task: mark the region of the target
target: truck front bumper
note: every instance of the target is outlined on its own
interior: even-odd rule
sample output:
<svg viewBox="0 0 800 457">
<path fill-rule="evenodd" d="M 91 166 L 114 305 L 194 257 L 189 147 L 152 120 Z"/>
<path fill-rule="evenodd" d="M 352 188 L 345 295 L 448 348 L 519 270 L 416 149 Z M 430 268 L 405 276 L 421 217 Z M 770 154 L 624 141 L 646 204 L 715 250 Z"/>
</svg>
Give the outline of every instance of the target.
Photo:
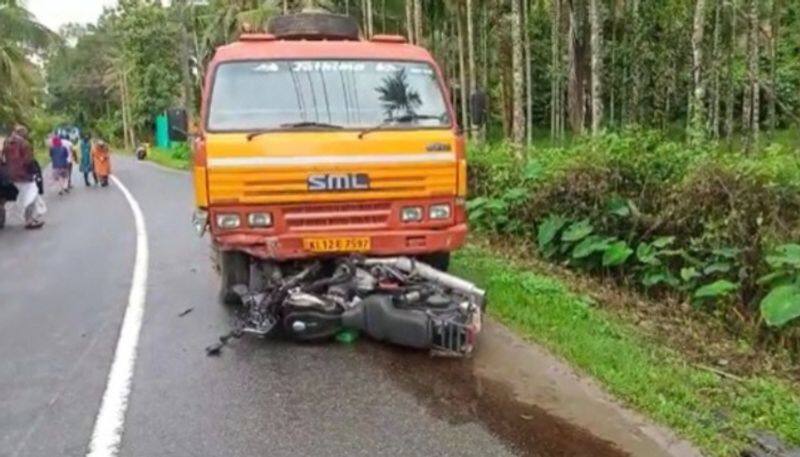
<svg viewBox="0 0 800 457">
<path fill-rule="evenodd" d="M 244 233 L 216 234 L 212 235 L 214 242 L 223 250 L 235 250 L 245 252 L 257 258 L 281 260 L 299 259 L 332 254 L 330 253 L 323 254 L 304 250 L 303 243 L 304 238 L 316 238 L 328 236 L 337 237 L 369 237 L 371 241 L 371 248 L 362 254 L 376 256 L 419 255 L 440 252 L 449 252 L 459 248 L 465 243 L 467 232 L 467 224 L 457 224 L 446 228 L 363 231 L 324 233 L 310 233 L 302 234 L 292 233 L 272 235 Z"/>
</svg>

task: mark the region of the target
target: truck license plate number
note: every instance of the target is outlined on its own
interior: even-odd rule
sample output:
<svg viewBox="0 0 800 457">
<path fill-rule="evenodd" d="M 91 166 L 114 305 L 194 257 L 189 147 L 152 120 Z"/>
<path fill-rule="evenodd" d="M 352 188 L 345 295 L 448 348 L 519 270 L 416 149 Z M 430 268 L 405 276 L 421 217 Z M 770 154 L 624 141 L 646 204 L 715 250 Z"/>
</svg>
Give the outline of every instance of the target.
<svg viewBox="0 0 800 457">
<path fill-rule="evenodd" d="M 359 252 L 368 251 L 371 246 L 371 241 L 369 237 L 348 237 L 346 238 L 321 238 L 303 239 L 304 250 L 312 252 Z"/>
</svg>

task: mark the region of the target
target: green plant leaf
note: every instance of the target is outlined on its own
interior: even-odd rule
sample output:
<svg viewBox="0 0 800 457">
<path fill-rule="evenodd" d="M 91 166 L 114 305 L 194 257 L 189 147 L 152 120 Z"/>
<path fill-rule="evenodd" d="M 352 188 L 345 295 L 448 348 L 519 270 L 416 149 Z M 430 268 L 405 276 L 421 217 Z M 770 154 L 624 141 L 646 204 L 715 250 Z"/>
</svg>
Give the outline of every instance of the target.
<svg viewBox="0 0 800 457">
<path fill-rule="evenodd" d="M 605 238 L 605 239 L 595 235 L 590 235 L 576 245 L 572 252 L 572 258 L 577 259 L 585 258 L 597 252 L 602 252 L 608 249 L 608 248 L 615 238 Z"/>
<path fill-rule="evenodd" d="M 795 268 L 800 268 L 800 245 L 796 244 L 787 244 L 776 247 L 774 254 L 766 257 L 766 262 L 775 269 L 785 265 L 791 266 Z"/>
<path fill-rule="evenodd" d="M 675 237 L 673 236 L 663 236 L 665 237 L 660 237 L 655 239 L 652 243 L 652 246 L 659 249 L 662 249 L 670 245 L 675 241 Z"/>
<path fill-rule="evenodd" d="M 579 241 L 591 234 L 593 231 L 593 227 L 587 218 L 578 222 L 571 224 L 564 232 L 561 237 L 562 241 L 569 242 L 574 242 Z"/>
<path fill-rule="evenodd" d="M 541 223 L 538 229 L 537 240 L 539 248 L 543 249 L 550 244 L 557 234 L 560 229 L 566 224 L 567 220 L 561 216 L 555 215 L 551 215 Z"/>
<path fill-rule="evenodd" d="M 544 168 L 542 164 L 537 160 L 530 160 L 526 165 L 523 172 L 523 176 L 525 180 L 534 181 L 540 177 L 544 173 Z"/>
<path fill-rule="evenodd" d="M 728 295 L 739 288 L 739 286 L 727 280 L 719 280 L 703 286 L 697 289 L 694 293 L 694 298 L 714 298 Z"/>
<path fill-rule="evenodd" d="M 789 272 L 783 271 L 775 271 L 761 277 L 757 280 L 757 284 L 762 285 L 768 284 L 772 284 L 780 280 L 786 280 L 789 276 Z"/>
<path fill-rule="evenodd" d="M 602 261 L 603 266 L 607 266 L 608 267 L 621 265 L 627 260 L 629 256 L 633 254 L 633 250 L 623 241 L 617 241 L 612 244 L 605 250 Z"/>
<path fill-rule="evenodd" d="M 709 275 L 715 273 L 725 273 L 731 270 L 731 266 L 729 263 L 723 262 L 716 262 L 706 266 L 703 270 L 703 274 Z"/>
<path fill-rule="evenodd" d="M 609 201 L 608 208 L 609 213 L 621 217 L 628 217 L 631 213 L 630 207 L 627 200 L 619 197 L 614 197 Z"/>
<path fill-rule="evenodd" d="M 518 188 L 509 189 L 506 193 L 504 193 L 502 198 L 507 202 L 512 203 L 518 203 L 523 201 L 529 196 L 529 192 L 526 188 Z"/>
<path fill-rule="evenodd" d="M 485 213 L 485 211 L 481 208 L 476 208 L 478 209 L 471 210 L 468 212 L 469 216 L 469 221 L 475 223 L 481 220 Z"/>
<path fill-rule="evenodd" d="M 780 327 L 797 318 L 800 317 L 800 287 L 796 284 L 779 286 L 771 290 L 769 294 L 761 301 L 760 306 L 761 313 L 768 325 L 776 327 Z"/>
<path fill-rule="evenodd" d="M 739 255 L 740 251 L 739 249 L 730 247 L 724 248 L 718 248 L 713 250 L 712 253 L 718 256 L 730 259 L 734 259 Z"/>
<path fill-rule="evenodd" d="M 479 208 L 485 205 L 488 199 L 485 197 L 478 197 L 468 201 L 466 205 L 467 210 L 472 210 L 478 208 Z"/>
<path fill-rule="evenodd" d="M 641 281 L 644 286 L 648 288 L 656 285 L 662 283 L 666 284 L 672 287 L 678 286 L 678 280 L 667 271 L 662 269 L 660 270 L 650 271 L 644 275 Z"/>
<path fill-rule="evenodd" d="M 658 259 L 656 250 L 651 246 L 653 245 L 643 242 L 637 246 L 636 252 L 636 256 L 640 262 L 647 265 L 656 266 L 661 264 L 661 261 Z"/>
<path fill-rule="evenodd" d="M 681 278 L 684 282 L 688 282 L 701 276 L 701 274 L 693 267 L 685 267 L 681 269 L 680 274 Z"/>
</svg>

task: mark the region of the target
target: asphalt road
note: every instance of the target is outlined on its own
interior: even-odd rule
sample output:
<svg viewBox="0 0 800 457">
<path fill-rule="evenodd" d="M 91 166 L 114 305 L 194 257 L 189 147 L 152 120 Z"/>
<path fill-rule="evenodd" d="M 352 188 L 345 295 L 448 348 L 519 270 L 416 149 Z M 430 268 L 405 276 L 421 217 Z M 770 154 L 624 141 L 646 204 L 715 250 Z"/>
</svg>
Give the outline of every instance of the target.
<svg viewBox="0 0 800 457">
<path fill-rule="evenodd" d="M 465 361 L 430 360 L 426 355 L 376 345 L 362 339 L 353 344 L 296 345 L 287 342 L 244 339 L 225 349 L 221 357 L 207 358 L 203 348 L 229 329 L 230 311 L 216 303 L 218 279 L 210 264 L 208 240 L 196 238 L 190 225 L 191 185 L 189 176 L 115 156 L 114 172 L 138 201 L 146 218 L 150 252 L 145 310 L 119 456 L 398 456 L 623 455 L 612 445 L 532 407 L 520 408 L 501 387 L 474 379 Z M 41 231 L 27 232 L 13 219 L 0 236 L 0 456 L 85 456 L 104 391 L 128 297 L 136 247 L 133 215 L 122 193 L 116 188 L 86 188 L 78 181 L 72 194 L 61 198 L 48 192 L 46 226 Z"/>
</svg>

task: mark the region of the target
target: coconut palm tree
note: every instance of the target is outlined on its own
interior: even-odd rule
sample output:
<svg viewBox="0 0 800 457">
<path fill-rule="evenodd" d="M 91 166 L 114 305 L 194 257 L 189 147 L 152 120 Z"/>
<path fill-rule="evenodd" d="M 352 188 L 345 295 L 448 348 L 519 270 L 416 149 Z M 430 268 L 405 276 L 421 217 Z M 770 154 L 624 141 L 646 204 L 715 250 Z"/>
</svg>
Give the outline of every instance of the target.
<svg viewBox="0 0 800 457">
<path fill-rule="evenodd" d="M 16 0 L 0 0 L 0 123 L 8 122 L 21 115 L 32 101 L 33 93 L 32 89 L 36 68 L 30 63 L 29 56 L 33 53 L 43 50 L 56 39 L 56 35 L 45 27 L 37 22 L 31 13 Z"/>
</svg>

